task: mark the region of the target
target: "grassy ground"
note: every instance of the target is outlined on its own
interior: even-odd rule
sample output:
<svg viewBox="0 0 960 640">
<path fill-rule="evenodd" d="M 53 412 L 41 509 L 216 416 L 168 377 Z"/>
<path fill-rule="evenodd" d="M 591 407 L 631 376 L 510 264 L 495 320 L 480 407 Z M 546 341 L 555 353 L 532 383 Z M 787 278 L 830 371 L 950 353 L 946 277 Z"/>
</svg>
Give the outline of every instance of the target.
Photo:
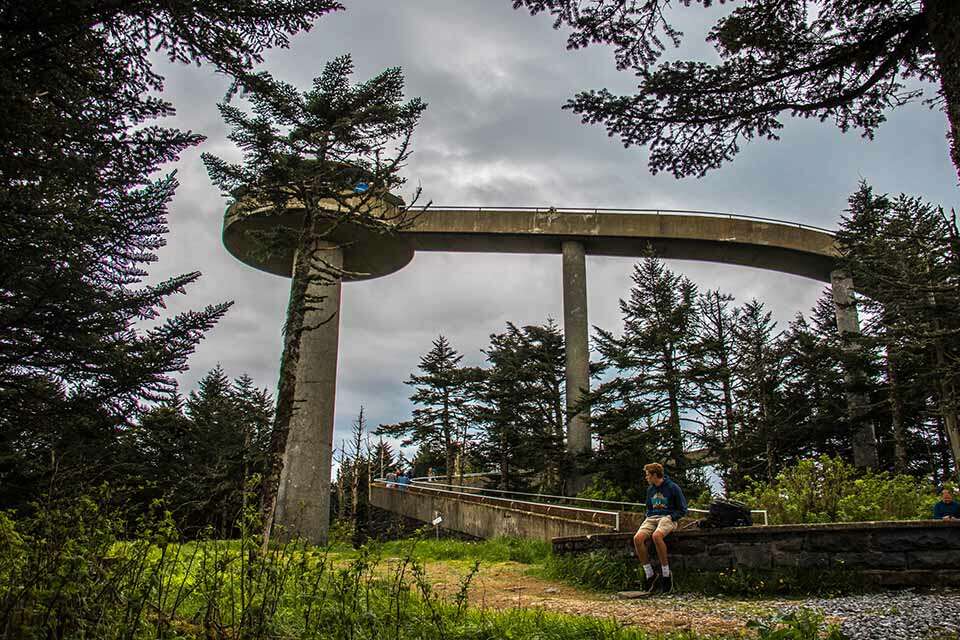
<svg viewBox="0 0 960 640">
<path fill-rule="evenodd" d="M 101 514 L 93 504 L 82 504 L 68 512 L 52 511 L 28 527 L 0 514 L 0 638 L 47 638 L 258 640 L 295 638 L 488 640 L 515 638 L 599 640 L 742 638 L 749 617 L 776 607 L 753 603 L 749 616 L 730 601 L 675 597 L 636 601 L 617 600 L 561 572 L 546 543 L 514 540 L 471 542 L 425 538 L 370 545 L 358 550 L 336 542 L 322 549 L 295 543 L 277 546 L 261 555 L 257 535 L 240 540 L 175 543 L 176 530 L 163 526 L 146 529 L 137 537 L 119 540 L 120 524 Z M 606 568 L 583 565 L 580 569 L 603 572 Z"/>
<path fill-rule="evenodd" d="M 466 601 L 474 610 L 508 613 L 520 610 L 549 612 L 563 616 L 587 617 L 611 621 L 623 629 L 651 634 L 655 637 L 694 637 L 731 638 L 754 634 L 746 628 L 751 620 L 769 618 L 790 601 L 784 598 L 751 596 L 719 597 L 688 593 L 642 600 L 616 599 L 614 591 L 635 585 L 637 566 L 633 561 L 602 556 L 578 556 L 577 571 L 571 571 L 570 557 L 554 558 L 547 545 L 530 541 L 500 540 L 469 542 L 430 539 L 419 542 L 406 541 L 371 547 L 381 554 L 387 567 L 409 554 L 422 564 L 433 593 L 445 600 L 456 599 L 464 577 L 472 571 L 475 562 L 480 561 L 479 568 L 472 578 Z M 337 547 L 331 556 L 337 562 L 350 562 L 360 552 L 346 547 Z"/>
</svg>

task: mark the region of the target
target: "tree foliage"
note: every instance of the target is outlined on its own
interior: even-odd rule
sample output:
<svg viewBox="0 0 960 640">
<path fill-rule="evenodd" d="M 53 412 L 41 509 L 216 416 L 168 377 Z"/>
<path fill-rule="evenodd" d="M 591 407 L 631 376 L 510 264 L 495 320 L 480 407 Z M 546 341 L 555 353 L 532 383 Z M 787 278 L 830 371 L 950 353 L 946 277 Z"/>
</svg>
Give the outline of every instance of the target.
<svg viewBox="0 0 960 640">
<path fill-rule="evenodd" d="M 623 320 L 623 331 L 619 337 L 603 329 L 597 329 L 596 344 L 606 366 L 614 372 L 613 377 L 599 386 L 591 395 L 596 411 L 592 411 L 592 421 L 600 438 L 601 455 L 625 456 L 629 454 L 614 442 L 632 431 L 642 430 L 651 448 L 647 456 L 633 461 L 629 468 L 635 473 L 638 465 L 642 468 L 644 459 L 669 460 L 668 469 L 682 481 L 687 470 L 685 425 L 688 413 L 695 407 L 692 383 L 693 346 L 696 340 L 696 287 L 690 280 L 671 271 L 652 252 L 634 267 L 629 298 L 619 301 Z"/>
<path fill-rule="evenodd" d="M 442 335 L 433 341 L 431 350 L 421 357 L 418 369 L 422 374 L 411 374 L 405 383 L 416 389 L 410 400 L 416 406 L 410 420 L 390 425 L 381 425 L 375 432 L 379 435 L 403 437 L 402 446 L 417 445 L 443 458 L 445 465 L 446 484 L 453 484 L 456 460 L 472 437 L 472 421 L 473 411 L 470 387 L 477 379 L 476 371 L 459 366 L 463 356 L 454 349 L 446 338 Z"/>
<path fill-rule="evenodd" d="M 529 488 L 531 481 L 537 488 L 549 493 L 562 493 L 564 484 L 571 469 L 565 456 L 565 354 L 562 334 L 552 319 L 543 325 L 529 325 L 521 328 L 509 322 L 504 332 L 490 335 L 490 345 L 484 350 L 489 366 L 475 392 L 475 415 L 478 425 L 478 459 L 485 469 L 499 470 L 499 487 L 505 489 Z"/>
<path fill-rule="evenodd" d="M 864 296 L 861 303 L 869 313 L 864 332 L 876 349 L 884 351 L 887 382 L 884 397 L 878 399 L 892 414 L 893 428 L 902 450 L 900 467 L 906 469 L 906 453 L 911 430 L 929 431 L 929 419 L 920 417 L 922 413 L 933 414 L 949 441 L 955 463 L 960 457 L 960 432 L 956 386 L 960 372 L 956 340 L 960 330 L 960 263 L 957 259 L 956 218 L 916 197 L 878 195 L 865 183 L 849 199 L 848 216 L 843 219 L 838 238 L 843 253 L 842 262 Z"/>
<path fill-rule="evenodd" d="M 960 6 L 953 0 L 747 0 L 718 19 L 707 35 L 720 60 L 714 64 L 697 60 L 659 61 L 668 45 L 679 46 L 682 34 L 671 21 L 669 0 L 512 0 L 513 7 L 554 16 L 554 28 L 569 27 L 568 48 L 577 49 L 595 43 L 613 46 L 617 68 L 634 74 L 639 82 L 635 95 L 616 95 L 606 89 L 583 91 L 565 105 L 588 123 L 605 125 L 610 136 L 618 136 L 625 146 L 641 145 L 650 149 L 649 166 L 654 173 L 665 169 L 677 177 L 700 176 L 734 158 L 743 142 L 754 138 L 778 139 L 784 115 L 834 122 L 841 130 L 856 129 L 869 139 L 884 121 L 888 111 L 923 97 L 947 112 L 951 160 L 960 173 L 960 47 L 955 36 L 960 30 Z M 682 4 L 710 8 L 713 0 L 682 0 Z"/>
<path fill-rule="evenodd" d="M 231 200 L 235 216 L 249 218 L 294 212 L 295 223 L 249 234 L 264 254 L 285 251 L 293 255 L 291 292 L 284 329 L 285 336 L 271 449 L 272 465 L 263 485 L 262 506 L 265 545 L 269 538 L 290 427 L 296 409 L 297 368 L 304 339 L 311 332 L 338 318 L 334 312 L 324 315 L 326 286 L 337 283 L 344 275 L 343 267 L 328 260 L 330 247 L 339 247 L 331 235 L 337 227 L 348 223 L 376 233 L 393 233 L 410 220 L 410 208 L 400 206 L 391 217 L 379 203 L 405 182 L 398 172 L 409 156 L 412 133 L 426 106 L 419 98 L 403 102 L 404 78 L 399 68 L 388 69 L 367 82 L 352 85 L 353 63 L 350 56 L 342 56 L 326 64 L 322 75 L 314 79 L 312 88 L 304 92 L 262 73 L 250 84 L 248 97 L 252 108 L 251 114 L 225 101 L 219 109 L 231 131 L 228 137 L 243 151 L 243 163 L 230 163 L 209 153 L 202 156 L 211 178 Z M 361 181 L 369 182 L 369 189 L 359 195 L 354 187 Z"/>
<path fill-rule="evenodd" d="M 191 272 L 148 287 L 141 283 L 166 234 L 166 211 L 177 184 L 174 174 L 155 176 L 164 164 L 203 140 L 203 136 L 158 125 L 157 120 L 173 115 L 173 106 L 161 98 L 163 79 L 153 63 L 160 56 L 179 63 L 205 64 L 244 82 L 267 47 L 287 45 L 290 36 L 309 27 L 312 20 L 340 6 L 327 0 L 159 2 L 42 1 L 4 3 L 0 9 L 0 106 L 6 120 L 0 130 L 0 283 L 0 437 L 6 448 L 28 456 L 27 477 L 37 469 L 39 451 L 48 453 L 47 474 L 61 474 L 81 461 L 93 464 L 90 476 L 104 475 L 117 464 L 111 446 L 116 430 L 134 423 L 142 403 L 171 398 L 176 388 L 171 374 L 182 371 L 196 344 L 229 306 L 222 304 L 165 318 L 162 309 L 171 296 L 182 293 L 200 274 Z M 0 472 L 19 478 L 19 469 Z"/>
</svg>

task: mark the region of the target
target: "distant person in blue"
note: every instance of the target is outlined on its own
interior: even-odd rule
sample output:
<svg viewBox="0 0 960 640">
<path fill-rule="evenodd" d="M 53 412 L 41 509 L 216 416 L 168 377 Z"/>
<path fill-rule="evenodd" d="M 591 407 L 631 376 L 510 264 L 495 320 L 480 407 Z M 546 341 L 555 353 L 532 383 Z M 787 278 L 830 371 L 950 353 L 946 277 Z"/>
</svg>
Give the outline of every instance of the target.
<svg viewBox="0 0 960 640">
<path fill-rule="evenodd" d="M 956 520 L 960 519 L 960 504 L 954 501 L 952 493 L 950 489 L 944 488 L 941 495 L 941 500 L 934 505 L 933 518 L 941 520 Z"/>
<path fill-rule="evenodd" d="M 656 463 L 651 463 L 644 466 L 646 480 L 648 484 L 646 499 L 646 517 L 633 539 L 634 547 L 645 573 L 644 590 L 645 594 L 666 593 L 672 592 L 672 576 L 669 566 L 667 549 L 664 538 L 676 528 L 680 519 L 687 514 L 687 506 L 685 498 L 679 486 L 664 475 L 663 465 Z M 648 539 L 653 539 L 662 570 L 659 575 L 655 574 L 653 567 L 649 560 L 646 544 Z"/>
<path fill-rule="evenodd" d="M 398 468 L 396 480 L 397 485 L 400 490 L 405 490 L 407 486 L 409 486 L 411 482 L 411 479 L 402 468 Z"/>
</svg>

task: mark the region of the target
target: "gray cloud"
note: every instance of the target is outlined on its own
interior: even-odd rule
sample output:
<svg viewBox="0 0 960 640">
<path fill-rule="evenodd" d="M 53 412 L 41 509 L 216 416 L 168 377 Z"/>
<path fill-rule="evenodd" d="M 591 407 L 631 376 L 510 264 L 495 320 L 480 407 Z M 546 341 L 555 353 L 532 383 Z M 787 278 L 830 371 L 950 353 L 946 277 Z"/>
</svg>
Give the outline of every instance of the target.
<svg viewBox="0 0 960 640">
<path fill-rule="evenodd" d="M 729 211 L 834 227 L 859 179 L 868 179 L 880 191 L 916 193 L 949 206 L 957 201 L 956 178 L 947 157 L 944 114 L 915 104 L 892 114 L 873 143 L 813 121 L 789 121 L 779 143 L 749 143 L 733 163 L 701 180 L 676 181 L 671 176 L 648 174 L 644 150 L 625 150 L 599 127 L 586 127 L 560 106 L 578 90 L 602 87 L 628 93 L 634 84 L 628 75 L 615 73 L 608 49 L 565 52 L 565 34 L 553 31 L 548 19 L 511 11 L 509 0 L 425 0 L 390 3 L 355 0 L 344 13 L 322 19 L 311 32 L 295 39 L 290 50 L 269 52 L 265 67 L 278 77 L 305 88 L 329 58 L 351 51 L 360 81 L 391 65 L 404 67 L 409 96 L 422 96 L 430 105 L 414 139 L 414 154 L 404 174 L 437 204 L 629 207 L 651 207 Z M 410 388 L 403 383 L 438 334 L 445 334 L 470 364 L 479 364 L 490 333 L 502 330 L 507 320 L 522 324 L 562 318 L 559 256 L 420 253 L 404 271 L 374 281 L 344 284 L 336 427 L 339 442 L 363 404 L 371 426 L 408 418 Z M 209 136 L 201 150 L 188 152 L 176 166 L 182 184 L 170 213 L 171 234 L 150 279 L 197 269 L 205 273 L 200 282 L 171 304 L 171 312 L 229 299 L 237 301 L 230 313 L 200 346 L 181 382 L 186 389 L 217 362 L 232 376 L 250 373 L 260 387 L 275 388 L 289 281 L 247 268 L 225 252 L 219 240 L 224 200 L 206 177 L 198 152 L 207 151 L 238 159 L 215 107 L 228 83 L 205 69 L 164 66 L 168 98 L 179 108 L 173 123 Z M 739 267 L 675 261 L 670 265 L 703 287 L 730 291 L 742 302 L 754 297 L 763 300 L 783 324 L 812 305 L 823 286 L 801 278 Z M 632 260 L 591 257 L 588 262 L 590 323 L 614 330 L 619 326 L 618 299 L 627 295 Z M 688 36 L 683 53 L 703 53 L 703 31 L 724 8 L 705 12 L 693 6 L 677 12 Z"/>
</svg>

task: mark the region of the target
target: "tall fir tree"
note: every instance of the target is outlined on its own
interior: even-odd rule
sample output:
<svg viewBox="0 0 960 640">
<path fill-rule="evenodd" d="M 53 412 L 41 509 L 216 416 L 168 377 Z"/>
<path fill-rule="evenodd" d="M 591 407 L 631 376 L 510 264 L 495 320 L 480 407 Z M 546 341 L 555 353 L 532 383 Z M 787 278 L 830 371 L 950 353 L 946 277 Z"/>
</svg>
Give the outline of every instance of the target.
<svg viewBox="0 0 960 640">
<path fill-rule="evenodd" d="M 844 267 L 851 275 L 863 297 L 861 302 L 871 317 L 864 329 L 865 336 L 885 352 L 891 407 L 896 413 L 902 446 L 906 446 L 903 412 L 907 396 L 927 395 L 934 401 L 952 452 L 954 471 L 960 456 L 960 400 L 957 389 L 960 372 L 956 337 L 960 334 L 960 300 L 956 284 L 956 270 L 951 239 L 951 220 L 938 208 L 906 194 L 895 198 L 875 194 L 865 182 L 849 199 L 848 216 L 843 219 L 838 235 Z M 919 367 L 910 367 L 908 363 L 919 357 Z M 915 375 L 904 375 L 911 369 Z"/>
<path fill-rule="evenodd" d="M 292 284 L 284 329 L 284 344 L 271 449 L 272 466 L 263 484 L 262 503 L 265 548 L 269 540 L 291 421 L 297 408 L 298 370 L 301 348 L 308 333 L 337 318 L 323 315 L 325 300 L 320 290 L 342 279 L 343 269 L 325 259 L 336 226 L 348 223 L 382 234 L 395 232 L 410 220 L 409 208 L 401 207 L 393 218 L 383 217 L 378 202 L 405 182 L 399 172 L 410 153 L 411 135 L 426 105 L 418 98 L 403 102 L 404 78 L 399 68 L 389 69 L 363 84 L 350 84 L 354 66 L 350 56 L 342 56 L 326 64 L 323 74 L 315 79 L 312 90 L 301 92 L 262 73 L 251 86 L 247 96 L 253 107 L 252 115 L 229 103 L 220 104 L 220 111 L 230 130 L 229 138 L 243 150 L 243 164 L 234 164 L 207 153 L 202 156 L 211 178 L 235 204 L 234 216 L 260 216 L 265 206 L 278 215 L 293 211 L 297 219 L 292 227 L 281 226 L 252 236 L 266 253 L 293 248 Z M 324 521 L 319 524 L 319 535 L 326 537 L 326 502 L 318 507 Z M 359 195 L 353 188 L 361 180 L 370 184 L 369 190 Z"/>
<path fill-rule="evenodd" d="M 149 287 L 141 285 L 146 269 L 164 242 L 166 210 L 177 184 L 173 174 L 155 177 L 163 165 L 202 140 L 202 136 L 157 125 L 157 120 L 173 115 L 173 107 L 160 97 L 164 81 L 154 62 L 162 56 L 173 62 L 206 64 L 236 79 L 245 81 L 268 47 L 286 46 L 290 37 L 340 5 L 326 0 L 249 1 L 241 5 L 215 0 L 150 3 L 42 0 L 4 4 L 0 9 L 0 106 L 6 118 L 0 135 L 0 283 L 0 441 L 20 438 L 21 425 L 29 424 L 64 443 L 69 436 L 99 422 L 102 435 L 135 421 L 141 403 L 171 396 L 175 389 L 171 374 L 183 370 L 195 344 L 228 307 L 221 304 L 163 319 L 162 310 L 168 298 L 181 292 L 200 275 L 192 272 Z M 105 457 L 84 457 L 94 473 L 110 467 L 109 448 L 101 447 Z M 48 451 L 52 459 L 82 459 L 57 445 Z M 145 319 L 155 325 L 148 330 L 137 324 Z M 42 415 L 47 422 L 41 425 L 30 421 Z"/>
<path fill-rule="evenodd" d="M 736 442 L 738 455 L 737 467 L 745 474 L 755 476 L 762 475 L 769 483 L 774 480 L 780 465 L 778 458 L 781 450 L 782 431 L 787 427 L 781 400 L 782 386 L 784 378 L 782 344 L 771 315 L 758 300 L 752 300 L 742 306 L 734 328 L 734 357 L 736 361 L 734 376 L 739 380 L 736 401 L 738 414 L 743 427 Z"/>
<path fill-rule="evenodd" d="M 591 417 L 608 456 L 614 440 L 622 438 L 616 432 L 622 430 L 647 432 L 644 437 L 634 438 L 634 445 L 646 441 L 652 449 L 622 455 L 644 454 L 666 462 L 670 472 L 684 483 L 687 470 L 684 414 L 693 409 L 694 394 L 691 382 L 692 349 L 695 339 L 696 287 L 690 280 L 669 270 L 661 260 L 650 254 L 634 267 L 629 300 L 619 301 L 624 324 L 621 337 L 601 329 L 597 330 L 596 344 L 606 366 L 615 369 L 615 377 L 601 385 L 592 396 L 593 407 L 598 411 Z"/>
<path fill-rule="evenodd" d="M 475 415 L 479 424 L 479 458 L 486 468 L 499 469 L 499 486 L 505 489 L 535 488 L 550 493 L 562 492 L 568 468 L 564 448 L 565 409 L 563 392 L 565 380 L 563 337 L 555 323 L 550 319 L 545 325 L 532 325 L 519 328 L 509 322 L 505 332 L 491 335 L 490 344 L 484 351 L 491 368 L 484 371 L 482 383 L 477 386 Z"/>
<path fill-rule="evenodd" d="M 714 290 L 697 296 L 696 339 L 692 347 L 691 372 L 696 394 L 695 411 L 700 417 L 700 439 L 706 451 L 715 460 L 723 478 L 725 489 L 728 493 L 739 474 L 736 463 L 736 439 L 738 431 L 737 417 L 734 404 L 735 380 L 733 370 L 735 366 L 734 349 L 734 330 L 739 310 L 730 307 L 734 297 Z"/>
<path fill-rule="evenodd" d="M 454 349 L 443 335 L 433 341 L 431 350 L 421 358 L 418 367 L 421 374 L 412 374 L 405 383 L 417 389 L 410 399 L 416 405 L 411 420 L 391 425 L 380 425 L 377 434 L 404 438 L 401 446 L 416 445 L 425 450 L 442 454 L 445 466 L 446 484 L 453 484 L 456 458 L 464 443 L 472 437 L 471 427 L 473 411 L 470 388 L 477 378 L 476 373 L 459 366 L 463 356 Z"/>
</svg>

